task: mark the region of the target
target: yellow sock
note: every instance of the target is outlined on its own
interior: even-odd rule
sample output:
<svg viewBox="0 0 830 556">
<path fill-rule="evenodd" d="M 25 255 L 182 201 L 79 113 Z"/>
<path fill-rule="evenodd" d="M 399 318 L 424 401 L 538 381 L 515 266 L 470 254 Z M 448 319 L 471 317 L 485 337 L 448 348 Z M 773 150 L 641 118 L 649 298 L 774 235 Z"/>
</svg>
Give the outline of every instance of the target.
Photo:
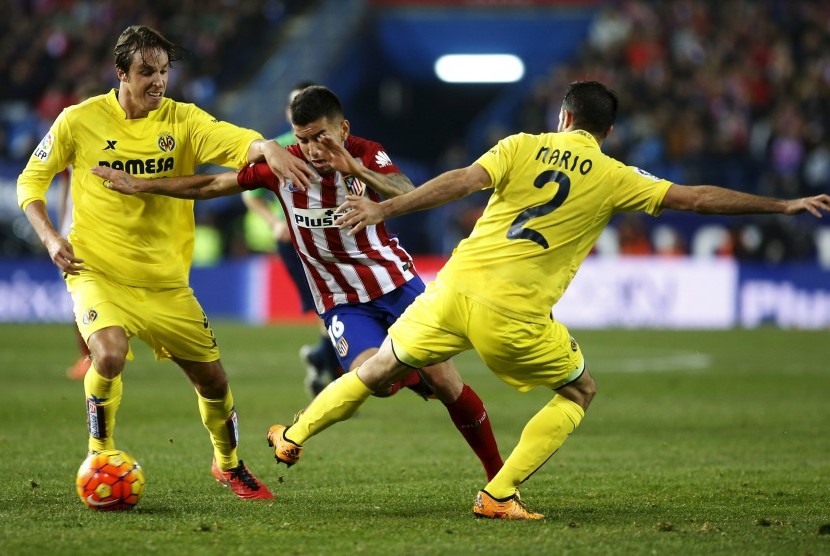
<svg viewBox="0 0 830 556">
<path fill-rule="evenodd" d="M 106 450 L 115 449 L 114 432 L 116 420 L 116 414 L 122 398 L 122 382 L 120 374 L 112 379 L 105 378 L 98 373 L 93 363 L 84 377 L 84 387 L 87 409 L 87 422 L 89 434 L 88 445 L 88 451 L 98 452 Z"/>
<path fill-rule="evenodd" d="M 287 439 L 299 445 L 303 444 L 309 438 L 336 423 L 347 419 L 353 415 L 366 399 L 370 397 L 373 392 L 358 378 L 356 370 L 343 375 L 323 390 L 311 403 L 300 416 L 297 422 L 292 425 L 286 435 Z"/>
<path fill-rule="evenodd" d="M 218 399 L 206 399 L 197 392 L 198 404 L 203 424 L 208 431 L 214 448 L 214 455 L 220 469 L 227 470 L 237 467 L 239 463 L 237 452 L 238 436 L 238 422 L 231 391 L 229 386 L 225 397 Z"/>
<path fill-rule="evenodd" d="M 556 395 L 550 402 L 531 418 L 522 432 L 519 442 L 505 462 L 502 468 L 484 489 L 495 498 L 507 498 L 514 494 L 517 486 L 527 479 L 555 453 L 581 421 L 585 411 L 576 403 L 560 395 Z"/>
</svg>

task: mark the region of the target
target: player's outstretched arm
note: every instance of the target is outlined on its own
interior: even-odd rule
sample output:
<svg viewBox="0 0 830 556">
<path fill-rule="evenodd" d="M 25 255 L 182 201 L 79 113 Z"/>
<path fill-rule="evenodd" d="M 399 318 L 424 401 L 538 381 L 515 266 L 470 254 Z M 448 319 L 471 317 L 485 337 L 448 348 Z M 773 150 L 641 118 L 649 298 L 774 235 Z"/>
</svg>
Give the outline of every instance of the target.
<svg viewBox="0 0 830 556">
<path fill-rule="evenodd" d="M 407 193 L 379 203 L 373 203 L 367 199 L 355 196 L 347 196 L 347 201 L 337 208 L 338 213 L 346 213 L 334 222 L 341 228 L 351 228 L 348 234 L 353 235 L 369 225 L 376 224 L 383 220 L 416 211 L 432 208 L 464 197 L 474 192 L 491 186 L 490 176 L 482 166 L 475 163 L 465 168 L 448 171 L 428 181 L 421 186 Z"/>
<path fill-rule="evenodd" d="M 236 172 L 228 172 L 217 174 L 200 174 L 189 176 L 157 178 L 151 179 L 138 178 L 123 171 L 104 166 L 96 166 L 91 169 L 93 174 L 103 179 L 104 186 L 120 193 L 128 195 L 139 193 L 149 193 L 188 199 L 207 199 L 239 193 L 244 190 L 237 183 Z"/>
<path fill-rule="evenodd" d="M 809 212 L 817 217 L 821 218 L 823 212 L 830 212 L 830 196 L 825 194 L 788 200 L 743 193 L 716 186 L 704 185 L 685 186 L 673 184 L 668 190 L 662 202 L 662 208 L 708 214 L 733 215 L 774 213 L 793 215 Z"/>
</svg>

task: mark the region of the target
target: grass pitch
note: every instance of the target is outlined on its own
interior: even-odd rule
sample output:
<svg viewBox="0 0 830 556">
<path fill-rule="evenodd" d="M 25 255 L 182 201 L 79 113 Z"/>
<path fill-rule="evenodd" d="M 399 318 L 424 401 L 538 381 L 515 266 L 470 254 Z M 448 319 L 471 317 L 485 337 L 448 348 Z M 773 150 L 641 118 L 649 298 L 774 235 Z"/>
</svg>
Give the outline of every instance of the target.
<svg viewBox="0 0 830 556">
<path fill-rule="evenodd" d="M 133 341 L 136 357 L 124 374 L 124 399 L 118 416 L 117 445 L 139 459 L 147 476 L 146 496 L 132 512 L 102 513 L 87 510 L 74 494 L 74 475 L 86 452 L 83 387 L 62 374 L 76 354 L 69 325 L 0 325 L 0 523 L 0 552 L 4 554 L 257 554 L 511 554 L 830 554 L 830 346 L 826 331 L 576 331 L 600 390 L 582 425 L 551 460 L 523 486 L 522 495 L 531 508 L 548 516 L 543 522 L 517 523 L 473 519 L 471 508 L 475 492 L 485 484 L 483 472 L 440 404 L 403 391 L 390 399 L 371 399 L 353 419 L 326 431 L 308 442 L 302 462 L 289 470 L 276 465 L 263 437 L 271 423 L 288 421 L 306 402 L 297 350 L 317 337 L 312 326 L 254 327 L 214 322 L 240 417 L 242 459 L 278 496 L 272 503 L 238 501 L 210 477 L 211 446 L 199 419 L 194 392 L 175 365 L 155 362 L 144 343 Z M 474 353 L 456 359 L 463 375 L 485 401 L 504 457 L 516 443 L 523 424 L 551 397 L 548 391 L 519 394 L 490 375 Z"/>
</svg>

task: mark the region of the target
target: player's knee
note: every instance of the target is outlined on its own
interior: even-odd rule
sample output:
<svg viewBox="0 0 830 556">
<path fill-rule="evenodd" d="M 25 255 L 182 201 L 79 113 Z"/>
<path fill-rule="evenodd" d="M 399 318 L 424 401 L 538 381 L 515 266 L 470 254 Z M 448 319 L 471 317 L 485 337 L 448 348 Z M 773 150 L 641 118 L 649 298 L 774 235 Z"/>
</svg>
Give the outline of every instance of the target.
<svg viewBox="0 0 830 556">
<path fill-rule="evenodd" d="M 116 348 L 114 349 L 101 349 L 93 353 L 93 364 L 96 370 L 100 375 L 108 378 L 112 378 L 120 374 L 123 370 L 126 360 L 126 352 Z"/>
<path fill-rule="evenodd" d="M 442 402 L 446 404 L 454 402 L 459 396 L 463 390 L 464 384 L 463 380 L 454 365 L 449 360 L 436 365 L 432 365 L 421 370 L 421 374 L 432 389 L 436 397 Z"/>
<path fill-rule="evenodd" d="M 592 401 L 595 396 L 597 392 L 597 386 L 596 382 L 593 377 L 589 375 L 587 381 L 582 387 L 584 396 L 586 400 L 585 408 Z"/>
<path fill-rule="evenodd" d="M 586 411 L 597 392 L 597 384 L 593 377 L 586 368 L 579 378 L 563 387 L 555 390 L 560 394 L 580 405 Z"/>
</svg>

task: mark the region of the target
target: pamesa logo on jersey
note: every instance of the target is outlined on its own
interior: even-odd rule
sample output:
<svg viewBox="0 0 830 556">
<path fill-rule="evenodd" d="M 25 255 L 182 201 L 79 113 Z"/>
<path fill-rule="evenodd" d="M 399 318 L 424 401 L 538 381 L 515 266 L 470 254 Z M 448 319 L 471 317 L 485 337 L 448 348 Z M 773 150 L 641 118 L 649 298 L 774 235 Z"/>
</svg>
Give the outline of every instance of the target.
<svg viewBox="0 0 830 556">
<path fill-rule="evenodd" d="M 175 149 L 176 145 L 176 141 L 174 137 L 169 132 L 165 131 L 159 134 L 158 139 L 158 145 L 159 149 L 163 152 L 171 152 Z"/>
</svg>

